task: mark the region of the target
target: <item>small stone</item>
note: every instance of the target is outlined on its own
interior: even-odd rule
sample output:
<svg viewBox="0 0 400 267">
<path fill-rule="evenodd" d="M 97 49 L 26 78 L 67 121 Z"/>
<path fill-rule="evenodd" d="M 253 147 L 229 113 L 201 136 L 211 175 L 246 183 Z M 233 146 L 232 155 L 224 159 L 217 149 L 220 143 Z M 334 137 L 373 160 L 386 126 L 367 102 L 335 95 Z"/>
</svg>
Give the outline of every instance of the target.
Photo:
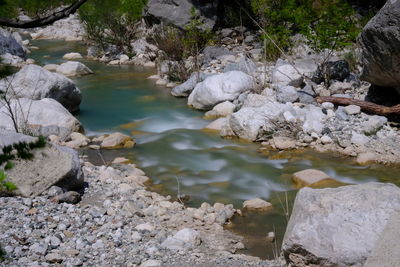
<svg viewBox="0 0 400 267">
<path fill-rule="evenodd" d="M 50 188 L 47 193 L 47 195 L 51 197 L 56 196 L 62 194 L 63 194 L 63 189 L 57 186 L 54 186 L 50 187 Z"/>
<path fill-rule="evenodd" d="M 61 263 L 63 260 L 62 256 L 60 254 L 56 253 L 50 253 L 45 256 L 46 261 L 52 263 Z"/>
<path fill-rule="evenodd" d="M 359 134 L 359 133 L 353 131 L 352 133 L 351 142 L 356 145 L 364 145 L 368 143 L 369 142 L 369 138 L 363 134 Z"/>
<path fill-rule="evenodd" d="M 130 163 L 130 160 L 123 157 L 118 157 L 114 159 L 112 163 L 115 164 L 126 164 Z"/>
<path fill-rule="evenodd" d="M 313 184 L 321 181 L 326 179 L 330 179 L 330 177 L 325 173 L 319 170 L 311 169 L 305 169 L 307 170 L 300 171 L 293 174 L 293 180 L 298 187 L 301 187 Z"/>
<path fill-rule="evenodd" d="M 36 243 L 31 246 L 30 246 L 29 250 L 34 253 L 40 255 L 45 255 L 46 252 L 48 248 L 48 245 L 46 244 L 42 244 Z"/>
<path fill-rule="evenodd" d="M 100 239 L 101 240 L 97 240 L 92 246 L 93 249 L 102 249 L 104 248 L 104 244 L 102 240 Z"/>
<path fill-rule="evenodd" d="M 292 149 L 296 147 L 296 143 L 293 139 L 285 137 L 274 137 L 272 141 L 276 148 L 280 150 L 283 150 Z"/>
<path fill-rule="evenodd" d="M 273 232 L 269 232 L 266 237 L 266 239 L 267 241 L 272 243 L 273 242 L 275 241 L 275 233 Z"/>
<path fill-rule="evenodd" d="M 154 231 L 155 227 L 154 229 L 154 226 L 149 223 L 142 223 L 144 224 L 140 224 L 135 227 L 136 230 L 141 231 L 146 231 L 150 232 Z"/>
<path fill-rule="evenodd" d="M 259 198 L 257 198 L 253 199 L 244 201 L 243 206 L 244 209 L 253 210 L 266 210 L 272 208 L 272 204 Z"/>
<path fill-rule="evenodd" d="M 89 148 L 95 150 L 99 150 L 101 147 L 98 145 L 89 145 Z"/>
<path fill-rule="evenodd" d="M 69 192 L 64 193 L 60 195 L 54 197 L 53 200 L 61 203 L 65 203 L 74 204 L 78 203 L 81 199 L 81 195 L 77 192 L 73 191 L 69 191 Z"/>
<path fill-rule="evenodd" d="M 351 105 L 344 107 L 344 112 L 345 110 L 346 114 L 351 115 L 355 115 L 360 113 L 361 112 L 361 108 L 358 106 L 354 105 Z"/>
<path fill-rule="evenodd" d="M 333 142 L 333 141 L 329 136 L 325 135 L 320 138 L 322 139 L 320 139 L 323 144 L 329 144 Z"/>
<path fill-rule="evenodd" d="M 321 107 L 325 109 L 330 110 L 334 108 L 334 104 L 330 102 L 323 102 L 321 105 Z"/>
<path fill-rule="evenodd" d="M 144 262 L 139 266 L 142 267 L 156 267 L 161 266 L 161 262 L 157 260 L 148 260 Z"/>
<path fill-rule="evenodd" d="M 163 243 L 162 241 L 161 247 L 173 250 L 177 250 L 188 249 L 200 244 L 200 239 L 199 234 L 196 230 L 189 228 L 184 228 L 176 233 L 175 235 L 171 236 L 169 236 Z"/>
</svg>

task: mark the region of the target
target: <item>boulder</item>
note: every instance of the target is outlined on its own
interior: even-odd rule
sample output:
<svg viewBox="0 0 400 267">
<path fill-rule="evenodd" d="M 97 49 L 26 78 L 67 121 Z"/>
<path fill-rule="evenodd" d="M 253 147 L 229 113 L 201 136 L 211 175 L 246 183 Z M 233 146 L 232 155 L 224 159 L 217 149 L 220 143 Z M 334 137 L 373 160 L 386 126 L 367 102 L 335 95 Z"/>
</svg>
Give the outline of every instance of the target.
<svg viewBox="0 0 400 267">
<path fill-rule="evenodd" d="M 76 59 L 81 59 L 83 58 L 81 54 L 76 52 L 70 52 L 72 53 L 68 53 L 63 56 L 63 59 L 69 60 Z"/>
<path fill-rule="evenodd" d="M 32 150 L 33 156 L 32 160 L 13 160 L 14 166 L 11 170 L 7 171 L 7 176 L 10 182 L 11 182 L 17 186 L 17 190 L 12 192 L 18 195 L 25 197 L 32 197 L 37 196 L 54 185 L 61 187 L 65 191 L 73 190 L 81 188 L 83 185 L 84 180 L 78 154 L 75 150 L 65 147 L 51 145 L 47 145 L 45 148 Z"/>
<path fill-rule="evenodd" d="M 175 235 L 169 237 L 161 243 L 161 247 L 164 248 L 172 250 L 186 250 L 192 248 L 193 248 L 201 243 L 199 242 L 201 242 L 199 233 L 195 230 L 190 228 L 184 228 L 176 233 Z"/>
<path fill-rule="evenodd" d="M 10 54 L 14 56 L 17 56 L 24 59 L 26 58 L 26 48 L 19 42 L 18 41 L 13 34 L 4 29 L 0 29 L 0 55 L 6 54 L 6 53 Z"/>
<path fill-rule="evenodd" d="M 291 64 L 279 58 L 276 64 L 272 71 L 271 76 L 271 81 L 273 85 L 278 86 L 283 86 L 290 85 L 294 86 L 297 82 L 302 80 L 302 75 L 309 76 L 316 71 L 317 67 L 316 63 L 312 59 L 308 59 L 298 60 Z"/>
<path fill-rule="evenodd" d="M 208 77 L 214 75 L 212 74 L 207 74 L 200 72 L 193 72 L 188 80 L 181 84 L 175 87 L 171 90 L 171 94 L 174 96 L 179 97 L 185 97 L 189 96 L 198 83 L 203 81 Z"/>
<path fill-rule="evenodd" d="M 288 85 L 286 86 L 278 86 L 276 92 L 276 98 L 279 102 L 283 103 L 290 102 L 292 103 L 297 101 L 299 98 L 298 92 L 297 91 L 295 87 Z"/>
<path fill-rule="evenodd" d="M 298 192 L 282 245 L 282 250 L 288 264 L 295 266 L 361 266 L 365 263 L 392 214 L 400 211 L 400 188 L 392 184 L 380 183 L 366 183 L 368 184 L 344 186 L 332 189 L 319 189 L 303 188 Z"/>
<path fill-rule="evenodd" d="M 242 72 L 238 71 L 232 71 L 225 73 L 221 74 L 212 76 L 207 78 L 202 82 L 196 85 L 195 89 L 193 90 L 188 99 L 188 104 L 193 107 L 197 109 L 201 109 L 205 110 L 213 107 L 217 104 L 221 102 L 227 101 L 231 101 L 235 99 L 242 93 L 254 89 L 256 85 L 254 79 L 250 76 Z"/>
<path fill-rule="evenodd" d="M 309 185 L 320 182 L 326 179 L 330 179 L 330 177 L 325 173 L 319 170 L 311 169 L 307 169 L 294 173 L 293 176 L 293 180 L 297 187 L 301 187 Z"/>
<path fill-rule="evenodd" d="M 156 22 L 161 22 L 165 24 L 170 24 L 183 29 L 192 21 L 193 17 L 193 12 L 198 15 L 200 20 L 204 22 L 204 27 L 211 29 L 213 28 L 216 22 L 217 18 L 217 13 L 218 1 L 211 1 L 189 0 L 177 0 L 173 1 L 167 0 L 149 0 L 145 9 L 145 17 Z"/>
<path fill-rule="evenodd" d="M 221 58 L 225 56 L 228 56 L 233 55 L 235 54 L 226 48 L 217 46 L 207 46 L 203 51 L 203 64 L 207 64 L 211 61 L 215 59 Z"/>
<path fill-rule="evenodd" d="M 226 65 L 223 71 L 225 72 L 234 71 L 240 71 L 245 73 L 249 75 L 251 75 L 257 70 L 257 66 L 256 65 L 251 59 L 246 56 L 242 56 L 239 61 L 234 63 L 230 63 Z"/>
<path fill-rule="evenodd" d="M 329 61 L 325 63 L 318 67 L 312 78 L 312 81 L 318 84 L 325 82 L 334 80 L 339 81 L 343 81 L 350 75 L 350 71 L 348 62 L 344 60 L 339 60 L 337 61 Z"/>
<path fill-rule="evenodd" d="M 358 39 L 362 51 L 361 62 L 363 69 L 361 76 L 362 79 L 379 86 L 396 88 L 400 94 L 400 74 L 399 70 L 400 60 L 400 1 L 386 1 L 386 4 L 382 8 L 367 24 L 362 31 Z"/>
<path fill-rule="evenodd" d="M 42 67 L 45 68 L 43 69 L 50 71 L 56 71 L 59 65 L 57 64 L 48 64 Z"/>
<path fill-rule="evenodd" d="M 40 128 L 40 130 L 37 135 L 41 134 L 42 135 L 48 136 L 52 134 L 66 136 L 73 132 L 79 132 L 83 131 L 83 128 L 79 121 L 59 103 L 53 99 L 47 98 L 39 100 L 33 100 L 25 98 L 19 98 L 21 99 L 11 101 L 11 108 L 16 111 L 17 119 L 17 123 L 20 130 L 29 130 L 33 135 L 35 129 Z M 0 127 L 10 130 L 15 131 L 14 125 L 10 117 L 10 114 L 7 108 L 4 106 L 0 108 Z"/>
<path fill-rule="evenodd" d="M 259 198 L 255 198 L 257 199 L 253 199 L 244 201 L 243 206 L 244 209 L 251 210 L 267 210 L 272 208 L 272 204 Z"/>
<path fill-rule="evenodd" d="M 210 123 L 204 128 L 205 130 L 218 131 L 218 132 L 221 131 L 224 126 L 228 123 L 228 119 L 226 118 L 218 118 Z"/>
<path fill-rule="evenodd" d="M 230 115 L 235 111 L 236 107 L 232 102 L 226 101 L 216 105 L 212 110 L 205 113 L 205 118 L 207 119 L 211 119 L 223 117 L 226 117 Z"/>
<path fill-rule="evenodd" d="M 73 61 L 69 61 L 67 62 L 62 64 L 57 67 L 56 72 L 63 75 L 68 76 L 81 76 L 91 74 L 93 74 L 93 71 L 88 68 L 87 66 L 80 62 Z"/>
<path fill-rule="evenodd" d="M 113 133 L 104 138 L 100 146 L 103 148 L 109 149 L 120 148 L 124 147 L 125 148 L 130 148 L 134 146 L 135 144 L 134 140 L 129 136 L 125 135 L 121 133 Z"/>
<path fill-rule="evenodd" d="M 277 149 L 281 150 L 285 150 L 292 149 L 296 147 L 296 141 L 293 139 L 287 137 L 277 136 L 275 138 L 274 136 L 271 142 L 275 147 Z"/>
<path fill-rule="evenodd" d="M 59 74 L 52 73 L 37 65 L 26 65 L 18 72 L 0 81 L 0 91 L 4 91 L 8 90 L 10 95 L 16 96 L 18 98 L 29 98 L 35 100 L 39 100 L 45 98 L 50 98 L 54 99 L 60 103 L 71 112 L 78 111 L 82 96 L 81 97 L 81 92 L 71 80 Z M 10 89 L 10 80 L 12 83 L 12 92 Z"/>
</svg>

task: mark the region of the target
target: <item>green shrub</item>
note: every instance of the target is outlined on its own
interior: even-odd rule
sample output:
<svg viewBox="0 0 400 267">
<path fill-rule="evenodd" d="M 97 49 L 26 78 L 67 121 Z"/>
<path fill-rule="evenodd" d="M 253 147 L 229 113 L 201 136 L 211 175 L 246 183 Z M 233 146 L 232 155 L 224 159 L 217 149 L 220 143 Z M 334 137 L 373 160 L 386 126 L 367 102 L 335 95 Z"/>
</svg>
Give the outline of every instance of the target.
<svg viewBox="0 0 400 267">
<path fill-rule="evenodd" d="M 0 0 L 0 17 L 14 18 L 18 16 L 18 8 L 22 9 L 27 15 L 34 17 L 40 16 L 63 5 L 67 5 L 76 1 L 72 0 L 45 0 L 47 1 L 39 0 Z"/>
<path fill-rule="evenodd" d="M 253 0 L 252 3 L 253 10 L 257 15 L 260 22 L 269 36 L 276 42 L 278 46 L 285 50 L 291 46 L 290 37 L 298 33 L 302 34 L 307 37 L 310 46 L 317 51 L 326 48 L 341 48 L 354 42 L 361 29 L 357 24 L 355 12 L 351 6 L 346 2 L 342 0 Z M 267 37 L 267 49 L 270 59 L 274 59 L 280 56 L 279 50 L 277 50 Z"/>
<path fill-rule="evenodd" d="M 79 13 L 85 24 L 88 39 L 92 40 L 104 50 L 110 45 L 116 45 L 118 49 L 127 53 L 131 53 L 130 45 L 130 41 L 134 39 L 137 35 L 135 24 L 141 18 L 143 9 L 147 2 L 147 0 L 93 0 L 88 2 L 79 9 Z"/>
</svg>

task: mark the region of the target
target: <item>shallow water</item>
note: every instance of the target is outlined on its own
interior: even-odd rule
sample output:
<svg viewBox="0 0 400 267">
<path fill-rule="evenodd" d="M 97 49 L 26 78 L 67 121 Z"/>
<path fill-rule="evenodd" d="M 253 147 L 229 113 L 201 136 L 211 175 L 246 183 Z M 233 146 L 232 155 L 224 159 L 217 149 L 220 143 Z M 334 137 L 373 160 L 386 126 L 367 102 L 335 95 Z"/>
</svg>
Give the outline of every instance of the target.
<svg viewBox="0 0 400 267">
<path fill-rule="evenodd" d="M 267 155 L 258 152 L 258 145 L 239 141 L 222 139 L 216 134 L 200 130 L 209 122 L 202 119 L 203 113 L 186 107 L 186 99 L 173 98 L 167 88 L 154 86 L 154 82 L 146 79 L 155 70 L 129 66 L 108 66 L 97 62 L 82 60 L 96 74 L 73 79 L 82 91 L 83 100 L 78 118 L 84 126 L 88 135 L 119 131 L 132 135 L 138 144 L 132 149 L 111 150 L 102 152 L 104 159 L 110 161 L 117 156 L 123 156 L 130 159 L 146 172 L 153 181 L 152 189 L 175 197 L 178 193 L 190 196 L 188 206 L 197 206 L 204 201 L 211 202 L 231 203 L 239 209 L 244 200 L 259 197 L 271 201 L 274 205 L 274 210 L 264 214 L 245 213 L 243 217 L 235 217 L 229 229 L 246 236 L 248 253 L 264 258 L 273 256 L 272 246 L 265 241 L 264 236 L 275 229 L 278 239 L 278 247 L 286 226 L 285 205 L 285 192 L 289 192 L 288 197 L 289 206 L 293 202 L 296 191 L 290 179 L 293 172 L 309 168 L 315 168 L 324 171 L 337 180 L 346 183 L 362 183 L 372 181 L 393 182 L 400 186 L 399 168 L 388 168 L 377 165 L 366 167 L 359 167 L 350 159 L 308 151 L 289 153 L 280 153 L 272 152 Z M 40 64 L 61 63 L 63 55 L 68 52 L 80 52 L 86 54 L 82 44 L 75 42 L 49 41 L 34 41 L 33 44 L 41 48 L 29 55 Z M 101 163 L 100 157 L 93 151 L 88 151 L 92 160 Z"/>
</svg>

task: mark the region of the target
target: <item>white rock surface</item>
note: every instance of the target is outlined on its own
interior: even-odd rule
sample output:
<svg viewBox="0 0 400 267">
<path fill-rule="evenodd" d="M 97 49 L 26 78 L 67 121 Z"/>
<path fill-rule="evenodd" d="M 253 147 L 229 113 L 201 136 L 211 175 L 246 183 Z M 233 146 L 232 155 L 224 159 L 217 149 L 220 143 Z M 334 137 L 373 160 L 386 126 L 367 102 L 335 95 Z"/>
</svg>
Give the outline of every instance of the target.
<svg viewBox="0 0 400 267">
<path fill-rule="evenodd" d="M 93 71 L 88 68 L 87 66 L 80 62 L 73 61 L 69 61 L 65 63 L 63 63 L 57 67 L 56 72 L 63 75 L 71 77 L 74 76 L 81 76 L 91 74 L 93 74 Z"/>
</svg>

